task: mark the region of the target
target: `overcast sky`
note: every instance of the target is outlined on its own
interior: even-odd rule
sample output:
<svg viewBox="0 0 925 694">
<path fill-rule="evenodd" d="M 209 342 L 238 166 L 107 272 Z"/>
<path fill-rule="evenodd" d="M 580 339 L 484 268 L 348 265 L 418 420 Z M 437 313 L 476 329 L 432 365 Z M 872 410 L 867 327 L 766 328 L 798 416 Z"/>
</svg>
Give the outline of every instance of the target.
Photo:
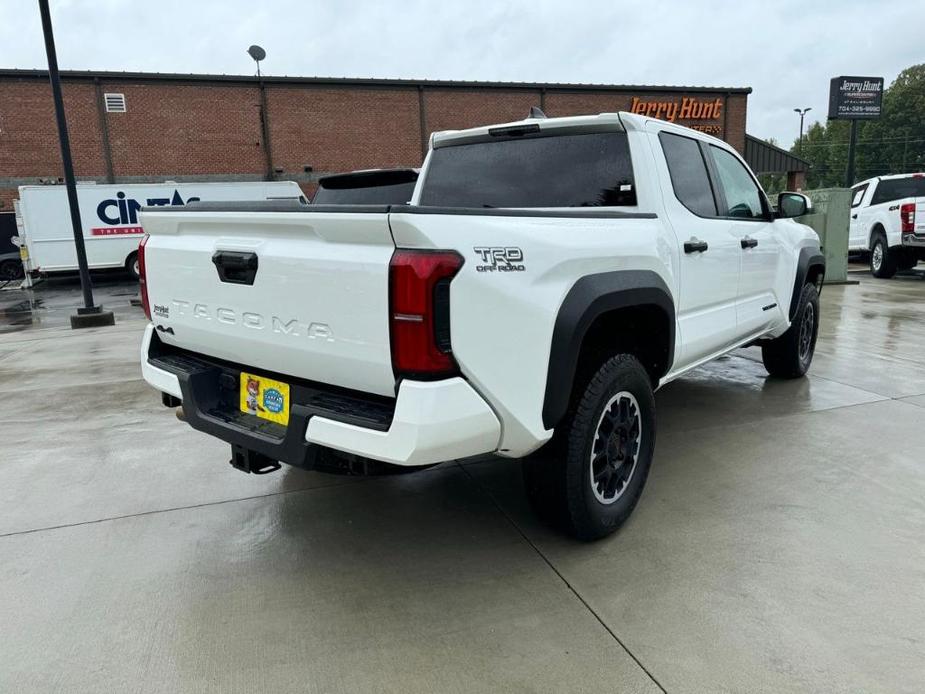
<svg viewBox="0 0 925 694">
<path fill-rule="evenodd" d="M 78 69 L 253 74 L 253 63 L 244 50 L 254 42 L 267 49 L 263 72 L 276 75 L 716 86 L 750 86 L 748 132 L 759 137 L 773 137 L 788 147 L 799 131 L 795 107 L 813 107 L 809 117 L 825 118 L 829 77 L 840 75 L 885 76 L 888 85 L 903 68 L 925 60 L 923 0 L 848 0 L 693 2 L 542 0 L 524 1 L 395 0 L 50 0 L 61 69 Z M 47 68 L 36 0 L 0 0 L 0 67 Z"/>
</svg>

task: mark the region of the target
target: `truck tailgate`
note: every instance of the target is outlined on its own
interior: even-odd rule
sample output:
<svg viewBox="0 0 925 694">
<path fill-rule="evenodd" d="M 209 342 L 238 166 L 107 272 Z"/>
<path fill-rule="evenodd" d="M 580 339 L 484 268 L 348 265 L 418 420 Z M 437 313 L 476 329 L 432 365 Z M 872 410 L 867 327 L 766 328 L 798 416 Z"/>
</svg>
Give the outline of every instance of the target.
<svg viewBox="0 0 925 694">
<path fill-rule="evenodd" d="M 390 356 L 388 272 L 394 246 L 385 207 L 335 211 L 308 208 L 298 211 L 221 211 L 206 209 L 144 211 L 141 222 L 149 236 L 145 246 L 146 281 L 153 323 L 162 342 L 238 364 L 248 368 L 393 397 L 396 387 Z"/>
</svg>

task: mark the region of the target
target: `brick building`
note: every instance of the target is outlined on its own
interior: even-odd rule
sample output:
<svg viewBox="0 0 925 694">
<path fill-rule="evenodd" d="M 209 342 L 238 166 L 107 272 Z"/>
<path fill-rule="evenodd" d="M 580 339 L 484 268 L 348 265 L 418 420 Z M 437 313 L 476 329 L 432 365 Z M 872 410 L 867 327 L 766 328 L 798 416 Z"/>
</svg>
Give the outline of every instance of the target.
<svg viewBox="0 0 925 694">
<path fill-rule="evenodd" d="M 68 71 L 61 77 L 77 180 L 124 183 L 168 180 L 296 180 L 309 193 L 321 175 L 355 169 L 420 166 L 430 132 L 521 119 L 537 104 L 551 117 L 623 110 L 641 112 L 703 130 L 727 140 L 741 152 L 746 152 L 745 121 L 749 88 L 675 87 L 272 77 L 230 76 Z M 50 87 L 44 70 L 0 70 L 0 211 L 11 209 L 17 186 L 58 180 L 62 173 Z"/>
</svg>

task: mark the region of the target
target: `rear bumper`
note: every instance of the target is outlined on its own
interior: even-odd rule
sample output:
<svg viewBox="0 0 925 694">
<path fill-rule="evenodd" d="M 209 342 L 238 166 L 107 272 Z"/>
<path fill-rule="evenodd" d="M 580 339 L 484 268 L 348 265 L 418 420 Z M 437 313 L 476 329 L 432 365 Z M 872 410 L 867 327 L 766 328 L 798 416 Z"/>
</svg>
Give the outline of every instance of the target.
<svg viewBox="0 0 925 694">
<path fill-rule="evenodd" d="M 311 467 L 313 444 L 397 465 L 420 466 L 491 452 L 497 449 L 500 438 L 500 424 L 494 412 L 464 379 L 458 377 L 432 382 L 402 380 L 396 399 L 387 405 L 378 400 L 367 402 L 352 394 L 345 395 L 328 392 L 323 387 L 295 386 L 289 426 L 284 428 L 239 416 L 224 404 L 221 391 L 235 367 L 195 356 L 166 358 L 159 355 L 153 325 L 146 328 L 141 351 L 141 365 L 144 379 L 157 390 L 181 399 L 188 424 L 196 429 L 286 463 L 302 467 Z"/>
<path fill-rule="evenodd" d="M 308 442 L 397 465 L 416 466 L 424 465 L 496 451 L 500 438 L 500 425 L 495 414 L 464 379 L 457 377 L 435 382 L 403 381 L 399 388 L 393 420 L 387 431 L 379 431 L 320 416 L 311 417 L 305 437 Z"/>
<path fill-rule="evenodd" d="M 901 241 L 902 246 L 916 248 L 925 248 L 925 235 L 920 235 L 908 233 L 906 234 L 902 234 Z"/>
</svg>

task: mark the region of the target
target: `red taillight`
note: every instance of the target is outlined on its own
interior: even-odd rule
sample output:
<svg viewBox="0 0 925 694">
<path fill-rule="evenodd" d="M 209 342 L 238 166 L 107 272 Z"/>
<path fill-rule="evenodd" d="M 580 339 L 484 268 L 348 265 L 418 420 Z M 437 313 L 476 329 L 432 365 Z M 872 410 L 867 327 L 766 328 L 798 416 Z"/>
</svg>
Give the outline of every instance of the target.
<svg viewBox="0 0 925 694">
<path fill-rule="evenodd" d="M 449 283 L 463 265 L 463 257 L 452 251 L 395 250 L 390 263 L 390 320 L 392 365 L 397 376 L 431 379 L 446 377 L 457 373 L 458 368 L 451 352 L 449 332 Z"/>
<path fill-rule="evenodd" d="M 146 233 L 140 241 L 137 255 L 141 301 L 144 313 L 147 318 L 151 321 L 151 315 L 146 277 L 145 254 L 145 247 L 149 237 Z"/>
<path fill-rule="evenodd" d="M 906 203 L 901 205 L 900 209 L 901 229 L 901 233 L 914 233 L 915 219 L 915 209 L 916 207 L 914 203 Z"/>
</svg>

